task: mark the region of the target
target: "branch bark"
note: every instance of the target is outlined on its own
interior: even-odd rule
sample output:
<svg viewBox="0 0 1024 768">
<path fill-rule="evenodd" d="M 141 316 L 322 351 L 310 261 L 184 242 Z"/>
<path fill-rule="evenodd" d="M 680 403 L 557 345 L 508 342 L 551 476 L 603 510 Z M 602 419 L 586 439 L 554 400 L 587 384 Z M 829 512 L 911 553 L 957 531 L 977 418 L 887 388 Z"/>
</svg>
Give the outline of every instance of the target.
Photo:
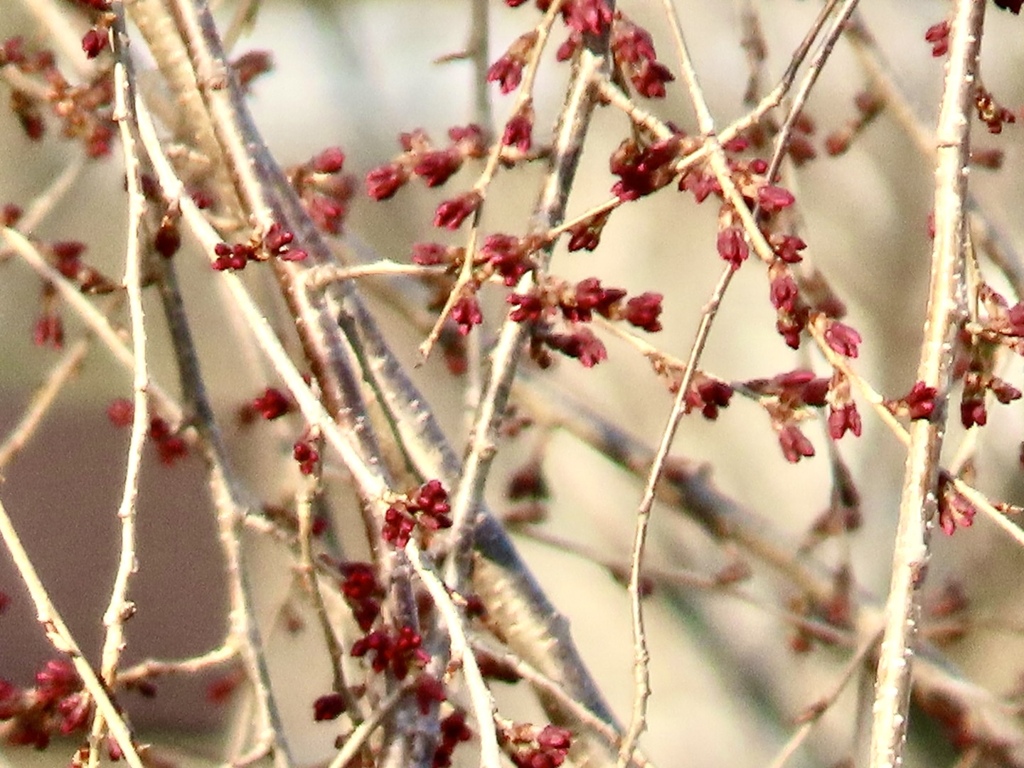
<svg viewBox="0 0 1024 768">
<path fill-rule="evenodd" d="M 970 150 L 970 120 L 986 0 L 957 0 L 950 36 L 950 47 L 937 132 L 935 214 L 935 232 L 929 294 L 918 380 L 935 389 L 935 409 L 930 419 L 913 421 L 901 498 L 890 589 L 885 612 L 885 625 L 876 679 L 870 758 L 870 768 L 896 767 L 902 764 L 906 739 L 916 635 L 920 611 L 918 592 L 924 581 L 929 555 L 929 536 L 937 511 L 937 479 L 951 377 L 955 334 L 963 318 L 965 292 L 963 278 L 967 232 L 965 204 Z"/>
</svg>

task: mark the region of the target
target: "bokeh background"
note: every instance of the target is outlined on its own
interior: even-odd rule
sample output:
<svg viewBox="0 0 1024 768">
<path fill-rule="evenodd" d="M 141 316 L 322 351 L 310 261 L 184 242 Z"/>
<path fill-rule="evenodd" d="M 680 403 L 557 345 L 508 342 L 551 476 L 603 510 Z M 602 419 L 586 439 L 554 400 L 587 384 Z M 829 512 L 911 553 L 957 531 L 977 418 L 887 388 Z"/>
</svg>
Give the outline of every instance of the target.
<svg viewBox="0 0 1024 768">
<path fill-rule="evenodd" d="M 347 0 L 315 3 L 267 0 L 236 50 L 271 49 L 275 71 L 256 82 L 250 104 L 269 145 L 284 165 L 301 162 L 328 145 L 341 145 L 355 180 L 396 153 L 398 133 L 420 127 L 440 141 L 448 127 L 475 120 L 469 62 L 432 63 L 465 45 L 470 24 L 466 0 Z M 831 687 L 846 653 L 820 648 L 801 656 L 788 650 L 790 631 L 773 611 L 794 593 L 790 586 L 759 570 L 745 590 L 760 606 L 698 590 L 658 591 L 648 602 L 654 692 L 644 747 L 658 765 L 759 766 L 769 762 L 792 731 L 792 718 Z M 842 158 L 820 157 L 785 179 L 799 200 L 809 254 L 849 307 L 849 320 L 865 337 L 856 369 L 892 398 L 907 392 L 915 377 L 930 248 L 925 223 L 931 204 L 931 168 L 889 113 L 884 113 Z M 104 415 L 109 400 L 130 394 L 130 376 L 97 347 L 24 453 L 5 469 L 0 495 L 83 648 L 95 653 L 102 643 L 101 619 L 116 561 L 118 503 L 128 439 Z M 148 456 L 140 505 L 140 569 L 131 590 L 140 612 L 129 624 L 127 660 L 190 655 L 215 646 L 224 631 L 224 597 L 216 535 L 198 458 L 167 469 Z M 664 330 L 651 341 L 684 358 L 721 264 L 715 252 L 716 211 L 670 189 L 615 212 L 595 253 L 557 254 L 553 271 L 572 280 L 594 275 L 633 294 L 655 289 L 665 294 Z M 795 545 L 830 500 L 824 433 L 812 425 L 807 430 L 820 455 L 793 466 L 783 460 L 767 418 L 756 404 L 738 399 L 712 424 L 693 416 L 683 422 L 674 452 L 707 465 L 716 483 Z M 295 486 L 294 469 L 278 455 L 290 445 L 288 433 L 241 429 L 232 414 L 270 380 L 243 342 L 205 264 L 188 248 L 178 258 L 205 371 L 238 464 L 265 499 L 283 499 Z M 1019 675 L 1022 553 L 987 520 L 949 539 L 937 536 L 929 578 L 936 590 L 950 578 L 962 583 L 979 616 L 1000 617 L 1011 630 L 978 630 L 946 651 L 970 679 L 1007 694 Z M 618 715 L 628 720 L 632 683 L 629 611 L 625 592 L 603 568 L 557 548 L 519 538 L 523 553 L 572 626 L 577 642 Z M 552 491 L 546 530 L 614 560 L 626 559 L 641 485 L 566 434 L 556 433 L 547 446 L 543 467 Z M 273 549 L 253 540 L 262 621 L 297 757 L 311 763 L 330 755 L 334 729 L 310 722 L 311 701 L 330 684 L 314 632 L 289 632 L 288 612 L 304 609 L 290 594 L 293 576 Z M 863 528 L 815 553 L 833 566 L 849 557 L 858 589 L 878 599 L 887 587 L 904 453 L 895 439 L 864 407 L 864 436 L 840 443 L 862 496 Z M 822 362 L 788 349 L 775 332 L 764 268 L 753 262 L 742 268 L 727 297 L 704 358 L 704 368 L 726 380 L 747 380 Z M 635 350 L 607 337 L 609 360 L 588 371 L 567 360 L 543 375 L 654 446 L 664 425 L 672 397 Z M 0 434 L 10 428 L 59 354 L 31 344 L 41 284 L 25 264 L 8 257 L 0 284 Z M 91 263 L 120 275 L 125 218 L 121 161 L 116 157 L 89 166 L 34 236 L 86 241 Z M 943 70 L 922 35 L 947 12 L 947 3 L 873 0 L 860 10 L 926 128 L 933 125 Z M 748 71 L 740 41 L 737 2 L 678 0 L 699 75 L 720 127 L 740 115 Z M 385 204 L 356 194 L 345 228 L 381 256 L 405 261 L 416 240 L 462 241 L 429 226 L 436 203 L 473 181 L 466 169 L 437 192 L 413 185 Z M 133 719 L 171 754 L 217 754 L 229 713 L 205 700 L 206 679 L 162 682 L 157 699 L 129 703 Z M 49 134 L 41 144 L 27 141 L 9 110 L 0 110 L 0 202 L 27 203 L 80 151 Z M 972 190 L 1010 245 L 1023 250 L 1021 126 L 994 137 L 976 125 L 975 145 L 1006 152 L 1002 171 L 972 171 Z M 0 676 L 26 685 L 50 652 L 7 557 L 0 557 L 0 588 L 14 599 L 0 619 Z M 977 484 L 995 498 L 1023 502 L 1018 456 L 1024 418 L 1016 405 L 994 406 L 977 455 Z M 675 511 L 657 507 L 649 552 L 651 563 L 713 573 L 733 557 Z M 1009 106 L 1024 104 L 1022 20 L 991 7 L 982 58 L 984 81 Z M 854 115 L 853 99 L 865 82 L 849 49 L 841 42 L 806 108 L 818 126 L 815 144 Z M 577 212 L 606 198 L 612 182 L 606 159 L 629 128 L 619 112 L 598 110 L 569 207 Z M 818 9 L 818 2 L 754 0 L 764 23 L 770 81 L 779 75 Z M 484 231 L 523 233 L 542 176 L 538 169 L 501 173 L 487 207 Z M 858 701 L 851 689 L 792 760 L 792 766 L 829 765 L 853 752 Z M 466 431 L 462 389 L 435 359 L 414 372 L 457 445 Z M 491 3 L 491 60 L 534 23 L 536 10 Z M 568 69 L 548 57 L 537 86 L 537 136 L 555 119 Z M 0 2 L 0 38 L 46 39 L 29 0 Z M 503 448 L 489 495 L 495 510 L 508 510 L 501 478 L 528 458 L 538 437 L 529 431 Z M 621 8 L 652 31 L 662 60 L 676 70 L 667 24 L 651 0 L 623 0 Z M 919 765 L 952 763 L 954 756 L 921 716 L 911 758 Z M 151 354 L 158 380 L 173 385 L 173 367 L 154 301 Z M 695 121 L 684 91 L 676 82 L 655 112 L 691 130 Z M 419 331 L 385 310 L 387 330 L 403 360 L 414 361 Z M 20 765 L 34 756 L 0 744 L 0 765 Z M 513 102 L 493 89 L 494 121 L 501 126 Z M 540 716 L 521 696 L 508 699 L 520 720 Z M 1021 362 L 1012 360 L 1004 377 L 1021 386 Z M 71 312 L 64 312 L 70 340 L 81 331 Z M 42 765 L 64 758 L 53 751 L 35 757 Z M 963 432 L 953 428 L 949 443 L 954 450 Z"/>
</svg>

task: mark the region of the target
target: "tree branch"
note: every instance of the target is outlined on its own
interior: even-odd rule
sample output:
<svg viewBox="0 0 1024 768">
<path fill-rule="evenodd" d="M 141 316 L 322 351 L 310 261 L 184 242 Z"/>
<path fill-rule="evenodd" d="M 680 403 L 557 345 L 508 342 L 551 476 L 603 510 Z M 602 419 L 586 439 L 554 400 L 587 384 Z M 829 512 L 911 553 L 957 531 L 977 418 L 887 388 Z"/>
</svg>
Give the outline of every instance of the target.
<svg viewBox="0 0 1024 768">
<path fill-rule="evenodd" d="M 924 580 L 929 554 L 929 532 L 936 516 L 938 467 L 950 387 L 955 334 L 964 317 L 964 270 L 967 233 L 965 203 L 970 147 L 971 110 L 986 0 L 957 0 L 950 35 L 950 46 L 937 132 L 935 212 L 935 226 L 929 298 L 917 379 L 937 391 L 933 417 L 912 422 L 896 537 L 891 584 L 885 611 L 885 627 L 877 671 L 870 757 L 870 768 L 898 768 L 902 763 L 906 738 L 916 633 L 920 615 L 918 592 Z"/>
</svg>

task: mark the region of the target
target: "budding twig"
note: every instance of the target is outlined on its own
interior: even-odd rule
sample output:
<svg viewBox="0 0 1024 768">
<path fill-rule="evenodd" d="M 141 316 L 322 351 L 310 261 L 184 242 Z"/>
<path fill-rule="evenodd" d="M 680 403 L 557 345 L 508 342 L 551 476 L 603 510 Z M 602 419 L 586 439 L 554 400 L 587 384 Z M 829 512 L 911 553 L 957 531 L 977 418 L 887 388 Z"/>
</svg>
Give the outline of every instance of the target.
<svg viewBox="0 0 1024 768">
<path fill-rule="evenodd" d="M 965 201 L 970 150 L 970 112 L 984 17 L 985 0 L 958 0 L 955 6 L 941 108 L 937 130 L 935 213 L 935 230 L 929 298 L 917 379 L 937 392 L 934 418 L 916 420 L 912 423 L 895 546 L 891 584 L 885 614 L 885 628 L 878 666 L 870 757 L 870 768 L 898 768 L 902 763 L 906 737 L 916 633 L 920 610 L 917 595 L 923 582 L 929 554 L 928 533 L 936 513 L 938 468 L 952 368 L 953 342 L 964 311 L 964 252 L 967 235 Z"/>
<path fill-rule="evenodd" d="M 4 506 L 0 501 L 0 536 L 3 540 L 36 608 L 37 617 L 51 643 L 57 651 L 67 655 L 81 678 L 85 688 L 95 703 L 98 711 L 106 721 L 111 733 L 124 753 L 125 759 L 131 768 L 144 768 L 144 764 L 135 747 L 131 733 L 100 678 L 81 652 L 80 648 L 52 602 L 29 557 Z"/>
<path fill-rule="evenodd" d="M 125 647 L 124 624 L 136 608 L 128 599 L 129 582 L 136 569 L 136 502 L 138 496 L 142 454 L 149 424 L 148 393 L 150 382 L 146 349 L 146 326 L 142 298 L 143 231 L 145 210 L 134 108 L 134 81 L 122 6 L 117 2 L 113 7 L 115 21 L 110 33 L 114 53 L 117 59 L 114 70 L 116 117 L 119 123 L 126 175 L 128 199 L 128 237 L 123 281 L 127 295 L 133 352 L 133 414 L 123 493 L 118 512 L 121 528 L 119 561 L 108 605 L 103 617 L 106 633 L 102 649 L 101 670 L 105 685 L 112 689 L 115 685 L 120 657 Z M 93 720 L 88 761 L 90 768 L 98 765 L 100 744 L 104 729 L 104 718 L 99 712 Z"/>
</svg>

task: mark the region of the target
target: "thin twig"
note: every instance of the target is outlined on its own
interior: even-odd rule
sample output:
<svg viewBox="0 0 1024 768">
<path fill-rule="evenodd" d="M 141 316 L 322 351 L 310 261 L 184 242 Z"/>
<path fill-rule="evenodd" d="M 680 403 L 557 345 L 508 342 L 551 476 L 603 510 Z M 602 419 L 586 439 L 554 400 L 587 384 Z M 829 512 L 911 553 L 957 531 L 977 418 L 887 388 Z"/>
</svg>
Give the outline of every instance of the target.
<svg viewBox="0 0 1024 768">
<path fill-rule="evenodd" d="M 477 124 L 481 126 L 487 135 L 493 136 L 493 112 L 487 75 L 490 64 L 490 24 L 488 0 L 469 0 L 471 11 L 470 32 L 465 51 L 472 63 L 472 82 L 474 101 L 474 111 Z"/>
<path fill-rule="evenodd" d="M 229 637 L 223 644 L 201 655 L 179 660 L 170 660 L 148 659 L 125 669 L 120 672 L 117 679 L 118 685 L 122 687 L 163 676 L 176 674 L 189 675 L 227 664 L 239 658 L 239 651 L 236 640 Z"/>
<path fill-rule="evenodd" d="M 835 45 L 857 7 L 859 0 L 845 0 L 811 61 L 806 74 L 798 88 L 779 134 L 776 152 L 766 174 L 769 184 L 776 177 L 784 154 L 778 150 L 786 146 L 788 139 L 808 97 L 832 52 Z"/>
<path fill-rule="evenodd" d="M 351 266 L 331 265 L 323 265 L 313 268 L 302 274 L 302 281 L 308 290 L 320 290 L 331 283 L 368 277 L 373 277 L 389 275 L 402 276 L 425 276 L 443 274 L 446 268 L 442 266 L 424 266 L 413 264 L 406 264 L 384 260 L 371 264 Z"/>
<path fill-rule="evenodd" d="M 491 354 L 491 366 L 470 435 L 461 477 L 452 499 L 452 517 L 451 548 L 445 568 L 445 581 L 452 590 L 462 593 L 469 574 L 478 508 L 496 449 L 498 427 L 506 406 L 522 348 L 530 329 L 525 325 L 506 318 Z M 585 36 L 575 64 L 555 133 L 550 170 L 533 217 L 531 229 L 539 233 L 546 232 L 562 221 L 595 101 L 593 86 L 606 66 L 608 35 L 608 30 L 601 37 Z M 549 246 L 537 255 L 537 270 L 542 273 L 546 270 L 554 247 Z M 516 290 L 527 290 L 533 278 L 525 275 Z M 613 2 L 606 0 L 605 6 L 614 6 Z"/>
<path fill-rule="evenodd" d="M 46 27 L 48 33 L 63 56 L 77 71 L 82 78 L 90 78 L 96 71 L 96 62 L 82 55 L 80 25 L 72 24 L 70 9 L 60 5 L 54 0 L 22 0 L 22 4 L 36 18 L 37 22 Z"/>
<path fill-rule="evenodd" d="M 34 230 L 64 198 L 68 192 L 80 176 L 86 164 L 85 156 L 81 154 L 76 154 L 46 188 L 30 202 L 17 221 L 19 231 L 30 235 Z M 7 248 L 0 252 L 0 259 L 5 259 L 11 254 Z"/>
<path fill-rule="evenodd" d="M 765 63 L 768 53 L 760 16 L 752 0 L 739 0 L 739 8 L 742 36 L 740 44 L 746 56 L 749 72 L 746 88 L 744 92 L 744 103 L 754 106 L 762 90 L 761 83 L 765 76 Z"/>
<path fill-rule="evenodd" d="M 262 637 L 255 619 L 254 602 L 248 580 L 245 551 L 240 540 L 240 522 L 254 506 L 243 492 L 233 474 L 203 379 L 188 320 L 178 286 L 173 262 L 164 261 L 159 264 L 159 289 L 177 363 L 182 390 L 200 438 L 207 464 L 211 497 L 215 509 L 229 592 L 229 637 L 236 641 L 255 693 L 259 712 L 267 732 L 257 736 L 257 741 L 271 745 L 277 765 L 291 766 L 292 759 L 271 683 Z M 145 145 L 146 133 L 140 120 L 140 134 Z M 148 152 L 150 161 L 157 165 L 152 152 Z"/>
<path fill-rule="evenodd" d="M 936 391 L 934 418 L 912 422 L 896 539 L 890 590 L 885 613 L 886 623 L 877 672 L 870 758 L 870 768 L 896 768 L 902 764 L 906 738 L 916 631 L 920 609 L 916 595 L 923 581 L 928 558 L 928 532 L 936 512 L 936 485 L 951 375 L 954 341 L 964 310 L 963 268 L 967 230 L 965 204 L 970 147 L 971 104 L 984 17 L 985 0 L 957 0 L 950 32 L 949 54 L 937 132 L 935 214 L 935 226 L 929 299 L 917 379 Z"/>
<path fill-rule="evenodd" d="M 531 684 L 542 696 L 556 699 L 565 710 L 573 713 L 583 727 L 596 734 L 604 741 L 610 750 L 616 750 L 621 737 L 618 730 L 593 714 L 555 681 L 545 675 L 517 655 L 506 651 L 497 651 L 475 640 L 471 646 L 477 654 L 482 652 L 494 657 L 502 664 L 511 667 L 518 675 Z M 637 768 L 645 768 L 651 764 L 637 749 L 633 755 L 631 764 Z"/>
<path fill-rule="evenodd" d="M 680 569 L 668 569 L 651 566 L 645 566 L 641 577 L 655 585 L 679 589 L 708 591 L 745 603 L 781 620 L 799 630 L 804 630 L 837 646 L 853 646 L 854 634 L 838 628 L 834 625 L 767 603 L 764 599 L 741 591 L 735 587 L 736 581 L 732 579 L 723 580 L 720 575 L 706 575 Z M 598 556 L 578 543 L 544 532 L 528 525 L 516 531 L 529 539 L 555 547 L 560 552 L 575 554 L 607 569 L 615 574 L 628 574 L 629 563 L 615 561 Z"/>
<path fill-rule="evenodd" d="M 55 649 L 67 655 L 83 682 L 84 686 L 107 723 L 111 733 L 124 754 L 126 761 L 131 768 L 144 768 L 144 764 L 135 748 L 130 731 L 98 675 L 82 654 L 80 648 L 53 604 L 4 507 L 0 501 L 0 533 L 11 556 L 12 560 L 28 590 L 36 609 L 37 618 Z"/>
<path fill-rule="evenodd" d="M 34 270 L 43 278 L 53 284 L 63 298 L 124 368 L 130 371 L 134 370 L 134 356 L 103 312 L 98 309 L 78 290 L 77 286 L 50 265 L 36 247 L 16 229 L 2 228 L 2 233 L 10 247 Z M 181 412 L 174 398 L 155 382 L 151 380 L 148 387 L 148 392 L 165 418 L 175 423 L 180 422 Z"/>
<path fill-rule="evenodd" d="M 445 586 L 415 542 L 411 541 L 406 548 L 409 560 L 420 580 L 432 598 L 433 604 L 443 618 L 446 626 L 450 644 L 452 663 L 461 666 L 475 717 L 480 741 L 480 763 L 483 768 L 501 768 L 501 754 L 494 725 L 494 701 L 482 676 L 474 654 L 466 638 L 461 614 Z"/>
<path fill-rule="evenodd" d="M 771 768 L 782 768 L 789 759 L 806 739 L 815 725 L 836 701 L 849 683 L 863 666 L 864 661 L 880 641 L 881 628 L 863 642 L 847 662 L 832 690 L 812 705 L 802 723 L 768 766 Z"/>
<path fill-rule="evenodd" d="M 107 688 L 114 688 L 121 655 L 125 647 L 124 624 L 134 613 L 136 607 L 128 598 L 129 581 L 137 568 L 136 551 L 136 518 L 142 455 L 149 427 L 148 390 L 150 383 L 146 351 L 145 314 L 142 299 L 142 231 L 146 204 L 141 185 L 141 174 L 135 125 L 133 76 L 121 3 L 115 3 L 111 6 L 116 18 L 110 33 L 113 51 L 117 59 L 114 68 L 115 96 L 115 118 L 119 124 L 128 195 L 128 232 L 123 283 L 127 294 L 134 362 L 133 383 L 133 415 L 122 497 L 118 511 L 121 528 L 119 560 L 108 606 L 102 617 L 106 632 L 102 648 L 101 673 Z M 90 768 L 98 765 L 100 744 L 104 729 L 104 718 L 98 712 L 93 721 L 88 761 Z"/>
<path fill-rule="evenodd" d="M 426 360 L 440 336 L 443 327 L 452 309 L 461 297 L 466 286 L 471 282 L 480 229 L 487 192 L 498 168 L 504 146 L 501 140 L 495 137 L 485 164 L 473 188 L 481 197 L 481 202 L 474 211 L 465 251 L 466 256 L 456 281 L 429 334 L 419 348 L 420 355 Z M 535 31 L 535 40 L 524 68 L 523 80 L 510 115 L 515 116 L 532 101 L 533 87 L 541 55 L 545 48 L 550 32 L 563 0 L 554 0 L 547 9 L 544 16 Z"/>
<path fill-rule="evenodd" d="M 0 474 L 4 471 L 8 465 L 21 451 L 36 433 L 39 426 L 67 382 L 76 374 L 90 347 L 90 339 L 84 337 L 66 350 L 40 386 L 33 395 L 31 401 L 23 411 L 17 424 L 10 430 L 0 446 Z"/>
<path fill-rule="evenodd" d="M 820 316 L 808 323 L 808 330 L 830 363 L 837 370 L 843 373 L 860 393 L 894 435 L 907 447 L 910 443 L 910 434 L 886 404 L 885 399 L 865 380 L 854 371 L 846 359 L 833 351 L 822 336 L 824 317 Z M 1024 545 L 1024 530 L 1009 520 L 1004 513 L 1000 512 L 984 494 L 957 477 L 962 461 L 958 459 L 951 464 L 947 470 L 955 490 L 969 500 L 979 510 L 994 521 L 1000 529 L 1009 535 L 1019 544 Z"/>
<path fill-rule="evenodd" d="M 331 762 L 328 768 L 345 768 L 363 748 L 373 731 L 377 729 L 392 712 L 408 691 L 412 683 L 409 681 L 393 691 L 383 700 L 376 705 L 368 718 L 359 725 L 346 739 L 342 748 Z"/>
<path fill-rule="evenodd" d="M 634 648 L 634 693 L 631 720 L 619 751 L 619 766 L 627 764 L 646 723 L 646 705 L 650 695 L 649 660 L 643 616 L 641 578 L 643 555 L 652 507 L 658 485 L 686 404 L 686 396 L 725 292 L 735 272 L 730 264 L 723 271 L 701 316 L 700 322 L 667 423 L 651 463 L 642 497 L 636 513 L 636 522 L 630 561 L 629 579 L 627 588 L 630 600 Z"/>
<path fill-rule="evenodd" d="M 333 681 L 333 690 L 342 697 L 346 710 L 354 723 L 358 725 L 366 718 L 360 702 L 353 694 L 346 679 L 343 663 L 343 650 L 328 616 L 327 611 L 313 559 L 312 548 L 312 511 L 314 488 L 305 488 L 300 492 L 297 502 L 297 508 L 299 523 L 298 540 L 299 546 L 299 569 L 313 603 L 313 607 L 327 648 L 332 667 Z"/>
<path fill-rule="evenodd" d="M 644 490 L 637 510 L 627 590 L 630 602 L 634 655 L 634 687 L 630 722 L 620 747 L 618 761 L 620 768 L 627 763 L 646 725 L 647 702 L 651 694 L 648 650 L 642 602 L 641 573 L 647 533 L 655 494 L 685 408 L 687 395 L 722 300 L 735 272 L 733 265 L 728 265 L 723 271 L 701 316 L 700 323 L 687 360 L 673 405 L 648 472 Z M 739 196 L 726 168 L 720 143 L 714 133 L 715 126 L 689 54 L 679 19 L 671 0 L 665 0 L 663 8 L 673 32 L 682 76 L 697 114 L 698 126 L 705 141 L 711 148 L 711 161 L 724 193 Z M 739 207 L 746 208 L 741 199 Z"/>
</svg>

